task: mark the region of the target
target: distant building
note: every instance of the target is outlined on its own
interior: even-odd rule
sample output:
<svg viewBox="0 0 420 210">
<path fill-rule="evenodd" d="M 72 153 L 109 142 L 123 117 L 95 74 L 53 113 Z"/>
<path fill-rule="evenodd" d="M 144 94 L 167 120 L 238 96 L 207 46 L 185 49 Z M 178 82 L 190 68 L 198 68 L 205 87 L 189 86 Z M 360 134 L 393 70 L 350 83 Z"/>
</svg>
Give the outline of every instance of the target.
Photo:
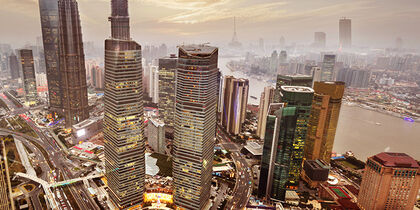
<svg viewBox="0 0 420 210">
<path fill-rule="evenodd" d="M 242 47 L 242 44 L 238 41 L 236 27 L 236 17 L 234 17 L 234 31 L 233 35 L 232 40 L 229 44 L 229 47 L 233 48 L 237 48 L 237 49 Z"/>
<path fill-rule="evenodd" d="M 314 35 L 314 47 L 319 48 L 325 48 L 326 46 L 326 33 L 324 32 L 315 32 Z"/>
<path fill-rule="evenodd" d="M 153 66 L 149 66 L 149 97 L 151 97 L 153 103 L 158 103 L 159 99 L 159 73 L 158 66 L 157 66 L 151 65 Z"/>
<path fill-rule="evenodd" d="M 340 112 L 342 99 L 344 94 L 345 84 L 342 82 L 315 82 L 313 88 L 315 92 L 313 98 L 311 111 L 309 120 L 305 145 L 305 158 L 309 160 L 321 159 L 327 163 L 330 162 L 337 126 Z"/>
<path fill-rule="evenodd" d="M 217 66 L 218 60 L 218 48 L 205 45 L 185 45 L 179 47 L 179 52 L 176 78 L 175 129 L 173 145 L 173 166 L 174 204 L 178 207 L 188 209 L 205 209 L 209 204 L 210 192 L 212 176 L 212 169 L 214 152 L 214 140 L 216 132 L 216 114 L 218 95 L 218 84 L 219 70 Z"/>
<path fill-rule="evenodd" d="M 275 102 L 279 102 L 280 101 L 280 97 L 281 87 L 284 86 L 299 86 L 312 87 L 312 83 L 313 77 L 309 75 L 284 75 L 278 74 L 277 76 L 276 89 Z"/>
<path fill-rule="evenodd" d="M 309 186 L 313 188 L 317 187 L 320 182 L 328 181 L 328 177 L 330 168 L 329 164 L 321 160 L 305 160 L 303 165 L 302 178 L 305 182 L 307 182 Z"/>
<path fill-rule="evenodd" d="M 352 46 L 352 36 L 351 23 L 351 19 L 343 18 L 342 17 L 339 21 L 339 47 L 346 48 L 351 48 Z"/>
<path fill-rule="evenodd" d="M 279 64 L 279 58 L 278 54 L 276 50 L 274 50 L 271 55 L 270 62 L 270 72 L 274 74 L 278 73 L 277 72 L 277 71 Z"/>
<path fill-rule="evenodd" d="M 25 103 L 29 106 L 33 106 L 37 104 L 38 100 L 37 88 L 36 83 L 34 64 L 34 62 L 32 50 L 24 49 L 20 50 L 19 51 L 19 55 L 21 63 L 22 75 L 23 87 L 24 85 Z"/>
<path fill-rule="evenodd" d="M 260 99 L 258 115 L 257 128 L 256 134 L 259 138 L 264 139 L 265 132 L 266 126 L 267 115 L 269 108 L 270 104 L 274 102 L 275 90 L 273 87 L 266 87 L 265 86 L 264 91 L 261 95 Z"/>
<path fill-rule="evenodd" d="M 316 66 L 314 66 L 313 68 L 312 66 L 311 72 L 313 80 L 312 83 L 312 88 L 314 84 L 316 82 L 322 81 L 321 80 L 321 75 L 322 71 L 320 67 Z"/>
<path fill-rule="evenodd" d="M 159 59 L 159 85 L 158 83 L 159 89 L 159 101 L 158 105 L 160 117 L 164 120 L 165 125 L 172 127 L 174 126 L 175 102 L 175 78 L 177 62 L 177 58 L 175 54 L 173 54 L 169 57 Z"/>
<path fill-rule="evenodd" d="M 330 54 L 325 54 L 323 58 L 323 60 L 321 72 L 321 81 L 334 81 L 334 70 L 336 59 L 336 55 Z"/>
<path fill-rule="evenodd" d="M 411 157 L 403 153 L 391 153 L 383 152 L 368 158 L 366 167 L 363 176 L 362 182 L 360 186 L 360 191 L 358 197 L 358 204 L 361 209 L 366 210 L 393 209 L 398 209 L 409 210 L 413 209 L 419 191 L 420 181 L 420 172 L 418 162 Z"/>
<path fill-rule="evenodd" d="M 11 77 L 13 79 L 18 79 L 20 77 L 19 64 L 17 58 L 17 57 L 13 52 L 9 57 L 9 65 Z"/>
<path fill-rule="evenodd" d="M 287 63 L 287 52 L 283 50 L 282 50 L 279 55 L 279 62 L 280 64 L 284 64 Z"/>
<path fill-rule="evenodd" d="M 338 73 L 337 77 L 337 81 L 340 81 L 345 82 L 347 88 L 348 87 L 363 88 L 367 88 L 369 85 L 371 74 L 372 73 L 368 70 L 364 70 L 347 68 L 342 68 Z"/>
<path fill-rule="evenodd" d="M 153 151 L 160 154 L 165 154 L 166 143 L 165 142 L 165 132 L 164 128 L 165 124 L 158 119 L 151 118 L 148 122 L 147 132 L 148 134 L 147 139 L 148 137 L 148 143 L 151 148 L 152 146 Z"/>
<path fill-rule="evenodd" d="M 227 132 L 232 134 L 237 135 L 242 131 L 242 125 L 245 121 L 246 114 L 246 110 L 248 99 L 249 85 L 249 81 L 246 79 L 237 79 L 232 76 L 225 76 L 224 80 L 223 95 L 224 100 L 223 101 L 223 107 L 221 121 L 222 126 L 225 127 Z"/>
</svg>

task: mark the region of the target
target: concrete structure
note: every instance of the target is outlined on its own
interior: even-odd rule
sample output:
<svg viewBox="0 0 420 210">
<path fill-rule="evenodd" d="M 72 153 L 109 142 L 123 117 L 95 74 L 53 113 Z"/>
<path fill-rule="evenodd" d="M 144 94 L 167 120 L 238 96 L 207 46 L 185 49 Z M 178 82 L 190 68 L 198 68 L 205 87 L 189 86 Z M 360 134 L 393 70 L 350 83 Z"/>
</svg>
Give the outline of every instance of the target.
<svg viewBox="0 0 420 210">
<path fill-rule="evenodd" d="M 275 93 L 275 89 L 272 87 L 266 87 L 265 86 L 264 91 L 261 95 L 260 100 L 258 115 L 257 128 L 256 135 L 262 139 L 264 139 L 266 126 L 267 115 L 269 108 L 270 104 L 274 102 Z"/>
<path fill-rule="evenodd" d="M 74 140 L 75 138 L 75 143 L 77 143 L 81 141 L 85 141 L 96 135 L 100 132 L 102 131 L 103 125 L 103 118 L 101 117 L 92 117 L 88 119 L 87 119 L 72 126 L 72 133 Z"/>
<path fill-rule="evenodd" d="M 330 54 L 325 54 L 323 58 L 323 60 L 321 72 L 321 81 L 331 81 L 335 80 L 335 74 L 334 70 L 336 59 L 336 55 Z"/>
<path fill-rule="evenodd" d="M 352 36 L 351 23 L 351 19 L 343 18 L 342 17 L 339 21 L 339 47 L 342 48 L 351 48 L 352 44 Z"/>
<path fill-rule="evenodd" d="M 249 85 L 249 81 L 246 79 L 237 79 L 232 76 L 225 76 L 224 80 L 223 95 L 223 106 L 221 119 L 221 123 L 228 133 L 232 134 L 237 135 L 242 131 L 242 125 L 245 121 L 246 114 L 246 110 L 248 99 Z"/>
<path fill-rule="evenodd" d="M 314 86 L 314 82 L 318 82 L 321 81 L 321 73 L 322 71 L 320 67 L 316 66 L 315 66 L 311 68 L 312 78 L 312 87 Z"/>
<path fill-rule="evenodd" d="M 345 82 L 347 88 L 348 87 L 363 88 L 367 88 L 369 84 L 371 75 L 371 72 L 368 70 L 358 69 L 346 68 L 342 68 L 338 73 L 337 77 L 337 81 L 340 81 Z"/>
<path fill-rule="evenodd" d="M 165 131 L 164 126 L 166 125 L 161 121 L 158 119 L 152 118 L 148 120 L 147 134 L 148 142 L 149 146 L 154 150 L 154 152 L 161 154 L 166 154 L 165 150 L 166 146 Z"/>
<path fill-rule="evenodd" d="M 219 69 L 217 68 L 218 58 L 218 48 L 205 45 L 187 45 L 179 47 L 178 65 L 176 77 L 176 88 L 175 129 L 173 149 L 173 168 L 174 190 L 174 202 L 177 207 L 188 209 L 202 209 L 209 203 L 214 151 L 214 141 L 216 130 L 216 117 L 218 81 Z"/>
<path fill-rule="evenodd" d="M 245 149 L 251 154 L 252 154 L 253 157 L 261 157 L 263 153 L 263 146 L 255 142 L 249 142 L 244 146 L 244 150 Z"/>
<path fill-rule="evenodd" d="M 334 142 L 341 106 L 342 99 L 344 94 L 345 84 L 342 82 L 314 82 L 314 89 L 315 93 L 313 98 L 312 105 L 305 146 L 305 158 L 311 160 L 320 159 L 328 163 L 330 162 Z"/>
<path fill-rule="evenodd" d="M 362 181 L 358 198 L 358 204 L 361 209 L 365 210 L 394 209 L 398 209 L 409 210 L 413 209 L 419 191 L 420 181 L 420 170 L 417 161 L 411 157 L 403 153 L 391 153 L 383 152 L 368 158 Z"/>
<path fill-rule="evenodd" d="M 19 64 L 17 58 L 17 57 L 13 52 L 9 57 L 9 64 L 11 79 L 18 79 L 20 77 Z"/>
<path fill-rule="evenodd" d="M 159 59 L 159 101 L 158 105 L 160 118 L 162 118 L 166 126 L 172 127 L 174 126 L 175 106 L 175 79 L 177 62 L 177 58 L 175 54 L 170 55 L 172 56 Z"/>
<path fill-rule="evenodd" d="M 105 40 L 105 70 L 104 117 L 105 161 L 106 177 L 108 182 L 109 192 L 109 198 L 116 208 L 121 209 L 137 208 L 143 203 L 143 199 L 145 178 L 145 152 L 144 129 L 143 102 L 141 46 L 130 38 L 130 32 L 127 0 L 111 0 L 112 15 L 109 19 L 111 23 L 111 38 Z"/>
<path fill-rule="evenodd" d="M 34 106 L 38 103 L 38 98 L 36 82 L 34 64 L 34 62 L 32 50 L 26 49 L 23 49 L 19 50 L 19 56 L 21 63 L 22 75 L 22 79 L 24 88 L 25 100 L 25 104 L 29 106 Z"/>
<path fill-rule="evenodd" d="M 274 100 L 277 104 L 280 100 L 280 96 L 281 88 L 283 86 L 299 86 L 312 87 L 313 79 L 314 78 L 310 75 L 299 75 L 301 74 L 293 75 L 284 75 L 278 74 L 277 76 L 276 89 L 275 98 Z"/>
<path fill-rule="evenodd" d="M 72 127 L 70 126 L 89 118 L 86 74 L 84 56 L 82 35 L 81 26 L 78 8 L 78 3 L 74 0 L 59 0 L 58 3 L 59 18 L 60 22 L 59 35 L 59 71 L 61 75 L 61 81 L 59 85 L 62 89 L 62 109 L 63 109 L 66 122 L 66 127 Z"/>
<path fill-rule="evenodd" d="M 314 35 L 314 44 L 313 46 L 317 48 L 325 48 L 326 46 L 326 33 L 324 32 L 315 32 Z"/>
<path fill-rule="evenodd" d="M 328 179 L 329 172 L 330 168 L 329 164 L 324 161 L 320 160 L 305 160 L 303 165 L 303 169 L 301 177 L 310 187 L 315 188 L 317 187 L 319 183 L 327 181 Z"/>
</svg>

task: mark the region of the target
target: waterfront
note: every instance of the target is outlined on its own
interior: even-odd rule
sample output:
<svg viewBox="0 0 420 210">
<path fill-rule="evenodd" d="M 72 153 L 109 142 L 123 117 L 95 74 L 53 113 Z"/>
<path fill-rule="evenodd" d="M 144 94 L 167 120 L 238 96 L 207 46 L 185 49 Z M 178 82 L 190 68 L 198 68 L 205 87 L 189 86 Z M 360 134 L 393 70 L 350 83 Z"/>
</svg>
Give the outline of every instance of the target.
<svg viewBox="0 0 420 210">
<path fill-rule="evenodd" d="M 368 157 L 384 151 L 393 152 L 404 152 L 416 159 L 420 159 L 420 150 L 417 146 L 420 140 L 420 123 L 411 123 L 399 118 L 375 111 L 361 108 L 357 106 L 353 106 L 343 105 L 341 111 L 333 151 L 339 153 L 343 153 L 350 150 L 354 153 L 357 158 L 365 161 Z M 253 104 L 259 104 L 259 98 L 265 86 L 275 85 L 256 78 L 251 78 L 240 72 L 232 72 L 226 67 L 226 63 L 233 58 L 221 58 L 219 61 L 219 67 L 224 75 L 232 75 L 236 77 L 248 78 L 250 82 L 250 89 L 249 96 L 254 96 L 258 99 L 253 99 L 250 97 L 248 103 Z"/>
</svg>

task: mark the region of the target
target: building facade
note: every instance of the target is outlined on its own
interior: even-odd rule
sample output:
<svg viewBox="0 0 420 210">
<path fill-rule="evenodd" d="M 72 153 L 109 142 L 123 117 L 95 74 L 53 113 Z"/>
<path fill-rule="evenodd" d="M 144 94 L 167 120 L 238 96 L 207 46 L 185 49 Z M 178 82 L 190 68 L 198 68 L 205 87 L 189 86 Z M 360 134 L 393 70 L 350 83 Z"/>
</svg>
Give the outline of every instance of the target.
<svg viewBox="0 0 420 210">
<path fill-rule="evenodd" d="M 158 105 L 160 117 L 163 119 L 166 126 L 173 127 L 174 125 L 174 121 L 175 111 L 174 113 L 175 105 L 175 79 L 177 63 L 177 59 L 176 55 L 172 55 L 169 57 L 159 59 L 159 101 Z"/>
<path fill-rule="evenodd" d="M 60 44 L 59 25 L 58 2 L 57 0 L 39 0 L 40 17 L 41 21 L 42 36 L 44 51 L 46 70 L 48 86 L 48 97 L 49 107 L 51 111 L 61 113 L 63 112 L 62 97 L 62 91 L 61 76 L 59 64 L 59 48 Z"/>
<path fill-rule="evenodd" d="M 343 18 L 342 17 L 339 21 L 339 47 L 344 48 L 351 48 L 352 44 L 352 36 L 351 23 L 351 19 Z"/>
<path fill-rule="evenodd" d="M 161 154 L 165 154 L 165 146 L 166 148 L 165 139 L 165 130 L 164 128 L 165 124 L 163 122 L 158 119 L 151 118 L 148 122 L 147 129 L 147 133 L 148 143 L 150 147 L 154 150 L 154 152 Z"/>
<path fill-rule="evenodd" d="M 19 55 L 21 63 L 22 75 L 23 86 L 25 97 L 25 101 L 26 105 L 31 106 L 33 106 L 37 104 L 38 99 L 36 82 L 34 64 L 33 54 L 32 50 L 26 49 L 23 49 L 19 50 Z"/>
<path fill-rule="evenodd" d="M 361 209 L 365 210 L 394 209 L 410 210 L 413 209 L 418 194 L 420 182 L 420 172 L 418 162 L 411 157 L 403 153 L 390 153 L 384 152 L 368 158 L 358 196 L 358 204 Z"/>
<path fill-rule="evenodd" d="M 9 64 L 11 79 L 18 79 L 20 76 L 19 65 L 17 57 L 13 52 L 9 57 Z"/>
<path fill-rule="evenodd" d="M 145 152 L 144 129 L 143 103 L 141 46 L 130 38 L 130 34 L 128 10 L 128 0 L 111 0 L 112 13 L 109 19 L 111 23 L 111 38 L 105 40 L 105 71 L 104 118 L 105 160 L 106 176 L 108 183 L 110 201 L 119 209 L 123 209 L 136 208 L 143 203 L 143 199 L 145 180 Z"/>
<path fill-rule="evenodd" d="M 372 73 L 368 70 L 361 69 L 343 68 L 338 72 L 337 77 L 337 81 L 340 81 L 345 82 L 346 86 L 348 87 L 363 88 L 367 88 L 369 85 L 371 74 Z"/>
<path fill-rule="evenodd" d="M 311 111 L 305 147 L 305 158 L 311 160 L 320 159 L 328 163 L 330 162 L 339 116 L 345 87 L 344 82 L 315 82 L 313 88 L 315 92 L 313 98 Z"/>
<path fill-rule="evenodd" d="M 260 139 L 264 139 L 266 127 L 267 114 L 269 109 L 270 104 L 274 102 L 275 94 L 275 89 L 272 87 L 265 87 L 264 90 L 261 95 L 260 100 L 258 115 L 257 128 L 256 134 Z"/>
<path fill-rule="evenodd" d="M 173 150 L 173 167 L 174 203 L 179 207 L 187 209 L 202 209 L 209 203 L 212 172 L 214 143 L 216 124 L 216 117 L 218 81 L 218 48 L 205 45 L 188 45 L 179 47 L 179 52 L 177 68 L 176 81 L 175 128 Z"/>
<path fill-rule="evenodd" d="M 232 76 L 224 76 L 223 98 L 224 98 L 222 115 L 221 119 L 221 123 L 223 127 L 225 127 L 227 132 L 232 134 L 237 135 L 242 131 L 242 125 L 245 121 L 247 104 L 248 100 L 249 85 L 249 81 L 246 79 L 237 79 Z"/>
<path fill-rule="evenodd" d="M 336 55 L 330 54 L 325 54 L 323 58 L 323 60 L 321 72 L 321 81 L 334 81 L 335 78 L 335 74 L 334 70 L 336 59 Z"/>
</svg>

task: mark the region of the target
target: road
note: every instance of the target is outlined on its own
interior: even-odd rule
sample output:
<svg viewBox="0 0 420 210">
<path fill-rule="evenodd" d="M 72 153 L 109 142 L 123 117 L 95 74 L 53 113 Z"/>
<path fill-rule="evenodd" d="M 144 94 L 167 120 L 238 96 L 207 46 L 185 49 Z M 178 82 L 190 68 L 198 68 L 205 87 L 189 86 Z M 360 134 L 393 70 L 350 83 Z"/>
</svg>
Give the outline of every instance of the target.
<svg viewBox="0 0 420 210">
<path fill-rule="evenodd" d="M 67 166 L 67 161 L 66 156 L 59 146 L 55 143 L 53 139 L 45 135 L 45 130 L 40 129 L 36 125 L 30 118 L 25 119 L 27 123 L 34 131 L 39 137 L 39 139 L 29 137 L 25 135 L 26 138 L 30 138 L 33 142 L 34 141 L 43 146 L 49 157 L 48 157 L 54 166 L 57 174 L 62 174 L 64 180 L 72 179 L 75 178 Z M 71 206 L 75 209 L 100 209 L 96 203 L 87 191 L 83 184 L 78 183 L 68 186 L 70 192 L 75 199 L 78 206 Z M 11 101 L 6 98 L 1 94 L 3 98 L 2 99 L 7 105 L 9 108 L 13 108 L 15 110 L 10 114 L 17 115 L 25 113 L 30 110 L 24 107 L 20 108 L 16 107 Z M 61 199 L 57 197 L 58 204 L 59 202 L 63 208 L 69 209 L 70 205 L 68 200 L 63 198 L 64 193 L 62 188 L 56 188 L 56 195 L 60 194 Z M 19 133 L 11 132 L 16 135 L 19 135 Z M 2 131 L 10 131 L 6 129 Z"/>
<path fill-rule="evenodd" d="M 226 205 L 226 209 L 244 209 L 247 204 L 252 192 L 252 184 L 253 176 L 250 167 L 246 161 L 245 157 L 241 155 L 240 151 L 242 147 L 237 145 L 236 143 L 232 142 L 228 134 L 221 128 L 217 125 L 217 136 L 223 148 L 227 150 L 231 151 L 231 155 L 234 162 L 236 166 L 236 182 L 235 187 L 233 191 L 233 197 Z"/>
</svg>

